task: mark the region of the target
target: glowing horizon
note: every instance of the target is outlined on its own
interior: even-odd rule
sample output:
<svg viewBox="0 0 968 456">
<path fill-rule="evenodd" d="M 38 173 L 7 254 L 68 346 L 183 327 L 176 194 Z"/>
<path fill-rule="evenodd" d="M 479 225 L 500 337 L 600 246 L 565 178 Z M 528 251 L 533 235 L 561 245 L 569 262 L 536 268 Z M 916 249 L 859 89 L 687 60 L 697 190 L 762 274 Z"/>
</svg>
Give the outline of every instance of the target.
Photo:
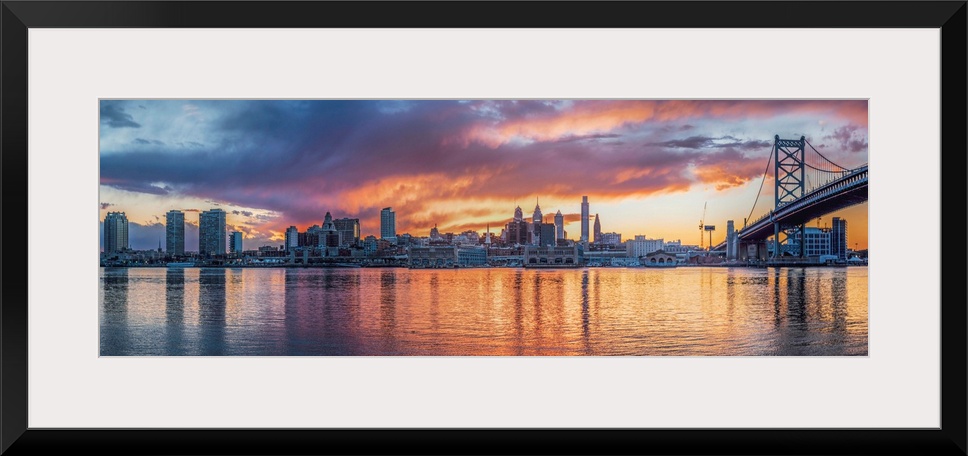
<svg viewBox="0 0 968 456">
<path fill-rule="evenodd" d="M 561 210 L 569 239 L 578 239 L 581 196 L 589 196 L 591 216 L 600 215 L 603 232 L 621 232 L 623 240 L 639 235 L 692 244 L 708 243 L 708 233 L 698 233 L 699 221 L 716 226 L 712 243 L 724 240 L 727 219 L 740 228 L 745 217 L 758 218 L 772 206 L 772 177 L 768 176 L 754 208 L 775 135 L 788 139 L 803 136 L 834 162 L 851 168 L 868 162 L 867 107 L 866 100 L 740 100 L 441 100 L 279 101 L 251 100 L 103 100 L 100 107 L 100 221 L 108 211 L 125 211 L 132 226 L 132 248 L 154 248 L 164 237 L 164 216 L 170 209 L 186 210 L 186 225 L 198 224 L 196 212 L 220 207 L 227 212 L 227 229 L 245 233 L 245 249 L 281 244 L 286 227 L 320 225 L 327 211 L 335 218 L 360 218 L 363 235 L 379 235 L 379 209 L 390 206 L 396 212 L 397 232 L 424 238 L 436 224 L 441 233 L 471 230 L 499 235 L 518 205 L 529 221 L 537 199 L 546 222 Z M 847 219 L 849 248 L 867 248 L 867 203 L 823 216 L 819 223 L 829 227 L 832 216 Z"/>
</svg>

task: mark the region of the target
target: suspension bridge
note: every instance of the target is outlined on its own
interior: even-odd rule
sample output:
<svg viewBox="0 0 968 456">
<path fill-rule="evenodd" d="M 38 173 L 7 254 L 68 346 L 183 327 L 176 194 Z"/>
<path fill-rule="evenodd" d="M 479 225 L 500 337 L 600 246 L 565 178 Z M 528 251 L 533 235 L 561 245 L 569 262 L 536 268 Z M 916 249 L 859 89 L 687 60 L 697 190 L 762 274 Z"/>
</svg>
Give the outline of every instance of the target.
<svg viewBox="0 0 968 456">
<path fill-rule="evenodd" d="M 799 140 L 781 139 L 777 134 L 756 199 L 750 212 L 752 217 L 771 166 L 773 164 L 774 192 L 773 209 L 754 220 L 747 218 L 742 228 L 727 234 L 727 239 L 709 251 L 725 251 L 727 259 L 745 261 L 767 261 L 779 256 L 781 242 L 803 232 L 806 222 L 829 213 L 868 201 L 868 167 L 866 163 L 856 168 L 847 168 L 837 164 L 826 157 L 815 148 L 802 135 Z M 800 242 L 800 257 L 803 257 L 804 242 Z M 767 241 L 772 237 L 773 249 L 768 248 Z M 807 146 L 812 152 L 808 155 Z"/>
</svg>

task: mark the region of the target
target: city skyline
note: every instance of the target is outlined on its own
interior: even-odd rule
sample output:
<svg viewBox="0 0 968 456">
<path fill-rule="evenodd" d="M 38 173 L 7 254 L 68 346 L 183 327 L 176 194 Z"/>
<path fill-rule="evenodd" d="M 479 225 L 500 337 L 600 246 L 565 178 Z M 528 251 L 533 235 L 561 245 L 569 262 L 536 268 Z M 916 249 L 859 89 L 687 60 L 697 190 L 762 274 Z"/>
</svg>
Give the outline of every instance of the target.
<svg viewBox="0 0 968 456">
<path fill-rule="evenodd" d="M 867 102 L 862 100 L 827 101 L 665 101 L 593 100 L 363 101 L 105 100 L 101 102 L 101 150 L 100 221 L 112 210 L 128 213 L 132 249 L 154 248 L 165 235 L 165 214 L 172 209 L 195 213 L 219 207 L 226 212 L 226 230 L 243 232 L 246 248 L 284 244 L 286 228 L 319 225 L 328 211 L 336 218 L 360 218 L 361 236 L 381 236 L 381 209 L 393 208 L 395 233 L 426 237 L 435 225 L 441 232 L 485 231 L 487 225 L 496 236 L 519 205 L 529 215 L 540 197 L 544 223 L 552 223 L 559 210 L 569 239 L 580 238 L 581 196 L 589 196 L 590 213 L 602 216 L 601 232 L 622 233 L 623 239 L 641 235 L 692 244 L 708 243 L 708 233 L 695 232 L 706 203 L 705 224 L 718 225 L 712 243 L 723 241 L 727 219 L 741 227 L 750 210 L 769 158 L 773 135 L 789 138 L 804 136 L 828 157 L 848 167 L 867 163 Z M 867 248 L 867 203 L 823 216 L 824 226 L 835 216 L 851 221 L 850 247 Z M 185 216 L 187 245 L 197 233 L 198 216 Z M 772 199 L 761 197 L 752 218 L 765 214 Z M 772 182 L 768 177 L 761 194 L 772 194 Z"/>
</svg>

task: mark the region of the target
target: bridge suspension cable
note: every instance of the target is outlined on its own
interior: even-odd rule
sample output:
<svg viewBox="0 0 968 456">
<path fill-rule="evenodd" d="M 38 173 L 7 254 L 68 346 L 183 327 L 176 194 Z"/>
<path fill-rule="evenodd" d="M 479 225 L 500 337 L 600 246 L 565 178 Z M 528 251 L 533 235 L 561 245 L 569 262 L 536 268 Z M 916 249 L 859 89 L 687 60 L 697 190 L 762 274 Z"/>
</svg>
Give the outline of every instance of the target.
<svg viewBox="0 0 968 456">
<path fill-rule="evenodd" d="M 807 141 L 805 140 L 806 144 L 820 157 L 825 161 L 830 164 L 840 169 L 837 170 L 830 170 L 817 168 L 807 164 L 805 165 L 815 170 L 822 171 L 831 172 L 854 171 L 835 163 L 826 157 L 822 154 Z"/>
<path fill-rule="evenodd" d="M 756 194 L 756 198 L 755 199 L 749 215 L 744 221 L 744 229 L 746 226 L 746 224 L 751 217 L 758 201 L 758 198 L 762 190 L 765 179 L 769 172 L 770 166 L 772 162 L 774 153 L 774 149 L 771 145 L 771 151 L 770 156 L 763 175 L 761 179 L 761 183 L 759 189 Z"/>
</svg>

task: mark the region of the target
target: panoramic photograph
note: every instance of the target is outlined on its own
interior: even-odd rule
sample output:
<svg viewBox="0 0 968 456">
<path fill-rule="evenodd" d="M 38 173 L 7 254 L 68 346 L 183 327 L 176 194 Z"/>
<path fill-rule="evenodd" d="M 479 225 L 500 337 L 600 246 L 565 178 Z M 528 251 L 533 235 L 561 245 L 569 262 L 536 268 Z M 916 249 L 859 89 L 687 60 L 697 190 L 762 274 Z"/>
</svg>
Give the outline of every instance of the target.
<svg viewBox="0 0 968 456">
<path fill-rule="evenodd" d="M 868 356 L 868 100 L 393 99 L 367 100 L 103 99 L 99 101 L 99 355 L 110 356 Z"/>
</svg>

